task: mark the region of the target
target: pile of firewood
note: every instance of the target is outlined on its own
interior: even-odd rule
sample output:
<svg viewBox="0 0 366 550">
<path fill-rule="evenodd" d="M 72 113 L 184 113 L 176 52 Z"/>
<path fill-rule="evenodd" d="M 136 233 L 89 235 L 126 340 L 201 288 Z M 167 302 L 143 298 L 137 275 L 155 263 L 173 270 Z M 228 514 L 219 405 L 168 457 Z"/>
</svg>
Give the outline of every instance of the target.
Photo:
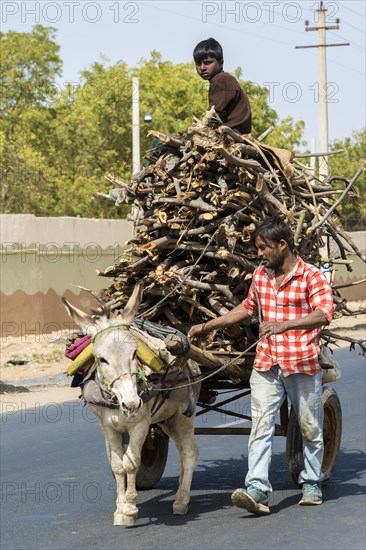
<svg viewBox="0 0 366 550">
<path fill-rule="evenodd" d="M 185 333 L 192 324 L 201 323 L 227 312 L 246 296 L 258 259 L 251 237 L 254 230 L 268 216 L 279 214 L 285 218 L 294 232 L 296 249 L 305 261 L 320 265 L 331 261 L 333 265 L 344 263 L 351 269 L 346 253 L 352 252 L 364 257 L 337 223 L 337 207 L 346 195 L 353 193 L 352 186 L 363 170 L 362 166 L 351 182 L 335 177 L 321 182 L 288 151 L 263 145 L 264 134 L 257 139 L 249 135 L 241 136 L 223 125 L 212 108 L 201 121 L 197 120 L 184 134 L 173 136 L 150 132 L 163 143 L 163 151 L 157 162 L 147 167 L 127 184 L 110 175 L 109 182 L 121 185 L 117 202 L 132 204 L 130 217 L 134 225 L 135 235 L 126 245 L 115 263 L 99 274 L 113 279 L 112 284 L 98 295 L 114 309 L 123 308 L 137 281 L 144 280 L 144 298 L 140 313 L 143 318 L 179 329 Z M 236 355 L 257 339 L 255 326 L 247 324 L 207 336 L 206 348 L 214 353 Z M 335 287 L 334 297 L 338 311 L 350 313 Z M 337 190 L 333 184 L 338 179 L 344 183 L 344 190 Z"/>
</svg>

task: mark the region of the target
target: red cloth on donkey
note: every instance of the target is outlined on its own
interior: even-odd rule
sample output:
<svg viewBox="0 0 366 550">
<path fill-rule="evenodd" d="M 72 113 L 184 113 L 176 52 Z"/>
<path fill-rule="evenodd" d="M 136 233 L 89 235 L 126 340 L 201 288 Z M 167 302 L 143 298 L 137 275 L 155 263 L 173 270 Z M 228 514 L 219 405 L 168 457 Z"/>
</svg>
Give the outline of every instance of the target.
<svg viewBox="0 0 366 550">
<path fill-rule="evenodd" d="M 72 360 L 74 360 L 91 342 L 91 338 L 88 334 L 78 339 L 65 350 L 65 356 Z"/>
</svg>

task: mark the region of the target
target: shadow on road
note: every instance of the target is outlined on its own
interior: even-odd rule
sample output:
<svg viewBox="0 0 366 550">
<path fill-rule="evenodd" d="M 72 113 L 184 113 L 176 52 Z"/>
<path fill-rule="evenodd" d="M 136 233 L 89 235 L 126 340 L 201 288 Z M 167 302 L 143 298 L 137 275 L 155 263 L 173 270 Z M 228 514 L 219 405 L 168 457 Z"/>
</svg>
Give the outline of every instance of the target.
<svg viewBox="0 0 366 550">
<path fill-rule="evenodd" d="M 241 459 L 215 460 L 201 460 L 195 472 L 192 485 L 192 494 L 189 513 L 187 516 L 175 516 L 171 513 L 174 496 L 178 483 L 178 476 L 164 477 L 155 488 L 160 493 L 149 499 L 150 491 L 143 494 L 148 498 L 140 505 L 141 517 L 147 518 L 142 525 L 140 522 L 136 528 L 152 523 L 158 525 L 182 526 L 198 519 L 205 513 L 232 507 L 230 496 L 233 490 L 240 486 L 244 486 L 244 479 L 247 468 L 247 457 Z M 329 502 L 336 501 L 341 498 L 366 494 L 366 488 L 363 480 L 365 471 L 365 453 L 357 449 L 352 450 L 340 451 L 335 471 L 331 480 L 323 489 L 324 499 Z M 283 453 L 278 453 L 273 456 L 271 467 L 271 480 L 274 492 L 270 497 L 270 506 L 272 515 L 298 503 L 301 493 L 301 489 L 296 487 L 289 478 L 285 463 L 285 457 Z"/>
</svg>

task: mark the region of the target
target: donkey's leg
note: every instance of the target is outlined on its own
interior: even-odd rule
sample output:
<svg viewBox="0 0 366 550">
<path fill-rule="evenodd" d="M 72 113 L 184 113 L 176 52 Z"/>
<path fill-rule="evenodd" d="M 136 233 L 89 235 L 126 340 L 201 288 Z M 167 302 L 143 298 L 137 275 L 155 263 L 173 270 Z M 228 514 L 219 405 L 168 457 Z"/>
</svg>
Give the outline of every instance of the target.
<svg viewBox="0 0 366 550">
<path fill-rule="evenodd" d="M 195 468 L 199 452 L 194 436 L 194 425 L 195 417 L 188 418 L 180 414 L 173 419 L 162 426 L 164 430 L 173 440 L 179 453 L 180 459 L 180 473 L 179 486 L 173 506 L 173 513 L 179 515 L 183 515 L 187 513 L 188 509 L 188 504 L 190 500 L 190 492 L 193 473 Z"/>
<path fill-rule="evenodd" d="M 123 507 L 123 525 L 133 525 L 137 519 L 138 513 L 138 509 L 136 505 L 137 496 L 136 485 L 136 474 L 141 462 L 141 450 L 149 429 L 150 422 L 150 418 L 145 421 L 139 423 L 129 429 L 129 443 L 123 458 L 123 467 L 125 472 L 127 472 L 127 485 Z"/>
<path fill-rule="evenodd" d="M 110 447 L 111 457 L 111 468 L 116 480 L 116 488 L 117 492 L 116 505 L 116 510 L 114 514 L 114 525 L 123 525 L 123 507 L 125 499 L 125 471 L 123 463 L 123 459 L 122 436 L 121 432 L 118 432 L 109 427 L 105 427 L 101 424 L 102 431 Z"/>
</svg>

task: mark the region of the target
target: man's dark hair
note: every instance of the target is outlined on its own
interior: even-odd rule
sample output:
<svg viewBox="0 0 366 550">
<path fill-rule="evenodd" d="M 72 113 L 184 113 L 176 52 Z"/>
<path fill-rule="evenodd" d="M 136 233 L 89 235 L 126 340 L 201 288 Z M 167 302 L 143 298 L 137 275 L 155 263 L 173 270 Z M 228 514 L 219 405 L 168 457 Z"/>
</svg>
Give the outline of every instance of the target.
<svg viewBox="0 0 366 550">
<path fill-rule="evenodd" d="M 283 239 L 288 245 L 291 252 L 293 252 L 294 246 L 294 237 L 292 232 L 288 226 L 285 222 L 280 216 L 276 215 L 276 216 L 266 218 L 264 222 L 260 225 L 257 228 L 253 234 L 253 239 L 259 236 L 266 242 L 270 241 L 274 242 L 278 244 Z"/>
<path fill-rule="evenodd" d="M 214 38 L 209 38 L 198 43 L 194 49 L 193 56 L 195 63 L 199 63 L 209 56 L 215 58 L 219 63 L 223 63 L 223 51 L 221 46 Z"/>
</svg>

